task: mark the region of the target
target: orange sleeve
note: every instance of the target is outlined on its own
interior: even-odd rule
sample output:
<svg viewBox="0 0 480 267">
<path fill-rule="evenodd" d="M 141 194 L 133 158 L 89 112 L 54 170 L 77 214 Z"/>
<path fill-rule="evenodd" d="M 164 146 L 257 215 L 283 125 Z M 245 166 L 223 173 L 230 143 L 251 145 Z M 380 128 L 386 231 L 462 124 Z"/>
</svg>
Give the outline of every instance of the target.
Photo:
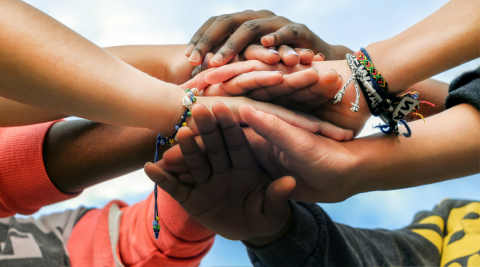
<svg viewBox="0 0 480 267">
<path fill-rule="evenodd" d="M 214 233 L 204 227 L 184 211 L 179 204 L 166 193 L 159 188 L 158 204 L 159 208 L 159 220 L 161 227 L 158 241 L 154 238 L 152 226 L 153 216 L 153 194 L 143 201 L 129 207 L 122 202 L 113 201 L 101 210 L 93 210 L 86 213 L 75 226 L 68 244 L 68 249 L 72 266 L 115 266 L 115 262 L 119 261 L 125 266 L 197 266 L 212 246 L 214 237 Z M 121 211 L 118 239 L 114 238 L 115 234 L 115 209 Z"/>
<path fill-rule="evenodd" d="M 43 161 L 43 145 L 44 139 L 48 130 L 55 122 L 48 122 L 28 126 L 0 128 L 0 218 L 11 216 L 17 214 L 31 214 L 37 211 L 43 206 L 62 201 L 76 196 L 80 193 L 74 194 L 66 194 L 58 190 L 51 182 L 46 172 Z"/>
</svg>

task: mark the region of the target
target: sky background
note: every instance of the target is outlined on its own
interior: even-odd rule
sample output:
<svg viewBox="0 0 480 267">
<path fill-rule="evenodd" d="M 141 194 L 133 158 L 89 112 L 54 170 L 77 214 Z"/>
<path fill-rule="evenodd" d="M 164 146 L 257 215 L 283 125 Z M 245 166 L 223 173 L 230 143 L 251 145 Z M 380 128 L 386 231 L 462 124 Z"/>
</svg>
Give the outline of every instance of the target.
<svg viewBox="0 0 480 267">
<path fill-rule="evenodd" d="M 333 44 L 342 44 L 354 50 L 374 42 L 384 40 L 397 34 L 418 22 L 445 4 L 446 0 L 385 1 L 323 0 L 282 1 L 276 0 L 213 1 L 93 0 L 27 0 L 27 2 L 58 20 L 99 46 L 110 46 L 140 44 L 186 44 L 194 33 L 209 17 L 248 9 L 255 10 L 266 9 L 296 22 L 305 24 L 314 32 L 327 42 Z M 448 181 L 409 189 L 372 192 L 354 196 L 343 202 L 334 204 L 320 204 L 335 221 L 355 227 L 368 228 L 398 229 L 410 223 L 415 213 L 421 210 L 430 210 L 444 198 L 480 199 L 480 174 Z M 113 199 L 120 199 L 130 204 L 143 200 L 152 191 L 153 183 L 140 170 L 114 180 L 87 189 L 77 198 L 42 208 L 34 217 L 83 205 L 89 207 L 101 207 Z M 214 246 L 202 262 L 201 266 L 251 266 L 242 243 L 217 237 Z M 463 72 L 474 68 L 480 65 L 480 60 L 478 59 L 438 75 L 435 78 L 447 83 Z M 372 126 L 378 124 L 378 120 L 370 119 L 361 135 L 367 135 L 373 133 Z M 404 174 L 409 175 L 407 169 Z"/>
</svg>

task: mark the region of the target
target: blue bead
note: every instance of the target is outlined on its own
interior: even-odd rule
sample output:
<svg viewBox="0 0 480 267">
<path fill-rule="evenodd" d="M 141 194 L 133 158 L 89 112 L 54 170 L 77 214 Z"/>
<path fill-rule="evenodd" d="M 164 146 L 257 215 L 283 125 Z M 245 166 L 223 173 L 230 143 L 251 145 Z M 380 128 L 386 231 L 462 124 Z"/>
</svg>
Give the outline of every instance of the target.
<svg viewBox="0 0 480 267">
<path fill-rule="evenodd" d="M 160 144 L 163 145 L 165 145 L 165 141 L 163 140 L 161 140 Z"/>
<path fill-rule="evenodd" d="M 177 125 L 175 126 L 175 130 L 179 130 L 180 127 Z"/>
<path fill-rule="evenodd" d="M 158 221 L 154 220 L 152 224 L 154 225 L 152 226 L 157 226 L 158 225 Z"/>
</svg>

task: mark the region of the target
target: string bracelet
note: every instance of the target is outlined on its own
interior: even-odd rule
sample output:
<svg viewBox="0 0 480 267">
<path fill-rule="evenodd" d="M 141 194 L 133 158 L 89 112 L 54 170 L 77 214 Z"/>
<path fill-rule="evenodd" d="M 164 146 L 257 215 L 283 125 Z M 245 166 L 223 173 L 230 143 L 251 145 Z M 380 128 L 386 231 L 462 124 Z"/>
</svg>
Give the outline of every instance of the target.
<svg viewBox="0 0 480 267">
<path fill-rule="evenodd" d="M 199 94 L 199 89 L 195 88 L 185 90 L 186 95 L 182 99 L 182 105 L 187 109 L 184 113 L 180 118 L 180 123 L 174 126 L 175 131 L 172 137 L 165 137 L 160 134 L 157 136 L 156 149 L 154 160 L 154 162 L 158 162 L 160 158 L 159 151 L 161 145 L 171 145 L 177 140 L 176 136 L 179 129 L 183 126 L 187 126 L 186 120 L 188 116 L 192 116 L 191 110 L 194 102 L 196 102 L 196 98 Z M 155 239 L 158 239 L 159 235 L 160 228 L 158 212 L 157 197 L 157 183 L 154 186 L 154 219 L 152 223 L 153 227 L 154 235 Z"/>
<path fill-rule="evenodd" d="M 365 48 L 361 48 L 360 51 L 357 52 L 353 55 L 356 56 L 360 63 L 362 63 L 375 81 L 383 89 L 388 92 L 388 86 L 385 80 L 381 75 L 380 73 L 374 66 L 367 51 L 366 52 Z"/>
<path fill-rule="evenodd" d="M 359 108 L 360 89 L 362 91 L 367 103 L 369 109 L 373 116 L 380 117 L 385 124 L 377 126 L 383 133 L 399 133 L 398 128 L 398 124 L 403 124 L 407 130 L 404 136 L 411 137 L 411 131 L 405 120 L 405 116 L 413 114 L 423 117 L 418 111 L 421 102 L 418 98 L 419 92 L 409 92 L 400 96 L 395 96 L 391 95 L 386 92 L 387 86 L 385 79 L 381 76 L 379 71 L 374 68 L 366 50 L 363 47 L 359 52 L 355 53 L 355 56 L 347 53 L 346 58 L 347 62 L 352 72 L 352 74 L 336 95 L 334 99 L 334 104 L 340 102 L 345 94 L 346 87 L 353 81 L 356 92 L 356 100 L 351 109 L 354 112 L 358 112 Z M 434 104 L 425 101 L 422 103 Z"/>
</svg>

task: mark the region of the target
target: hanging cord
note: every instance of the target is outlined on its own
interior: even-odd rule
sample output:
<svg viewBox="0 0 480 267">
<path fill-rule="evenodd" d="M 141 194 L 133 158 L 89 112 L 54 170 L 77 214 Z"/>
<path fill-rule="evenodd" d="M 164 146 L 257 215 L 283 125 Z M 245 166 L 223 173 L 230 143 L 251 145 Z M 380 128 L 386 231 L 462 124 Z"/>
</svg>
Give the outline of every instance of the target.
<svg viewBox="0 0 480 267">
<path fill-rule="evenodd" d="M 179 129 L 183 126 L 187 126 L 186 120 L 188 116 L 191 116 L 191 110 L 194 102 L 196 102 L 196 98 L 199 94 L 199 89 L 195 88 L 185 90 L 186 95 L 182 99 L 182 104 L 186 109 L 185 113 L 180 117 L 180 123 L 174 126 L 175 131 L 172 137 L 165 137 L 160 134 L 157 136 L 156 149 L 154 160 L 154 162 L 158 162 L 160 158 L 159 152 L 160 148 L 160 145 L 173 144 L 177 139 L 177 134 Z M 155 239 L 158 239 L 161 227 L 159 221 L 157 199 L 158 188 L 157 184 L 154 184 L 154 219 L 152 223 L 153 227 L 154 235 Z"/>
</svg>

